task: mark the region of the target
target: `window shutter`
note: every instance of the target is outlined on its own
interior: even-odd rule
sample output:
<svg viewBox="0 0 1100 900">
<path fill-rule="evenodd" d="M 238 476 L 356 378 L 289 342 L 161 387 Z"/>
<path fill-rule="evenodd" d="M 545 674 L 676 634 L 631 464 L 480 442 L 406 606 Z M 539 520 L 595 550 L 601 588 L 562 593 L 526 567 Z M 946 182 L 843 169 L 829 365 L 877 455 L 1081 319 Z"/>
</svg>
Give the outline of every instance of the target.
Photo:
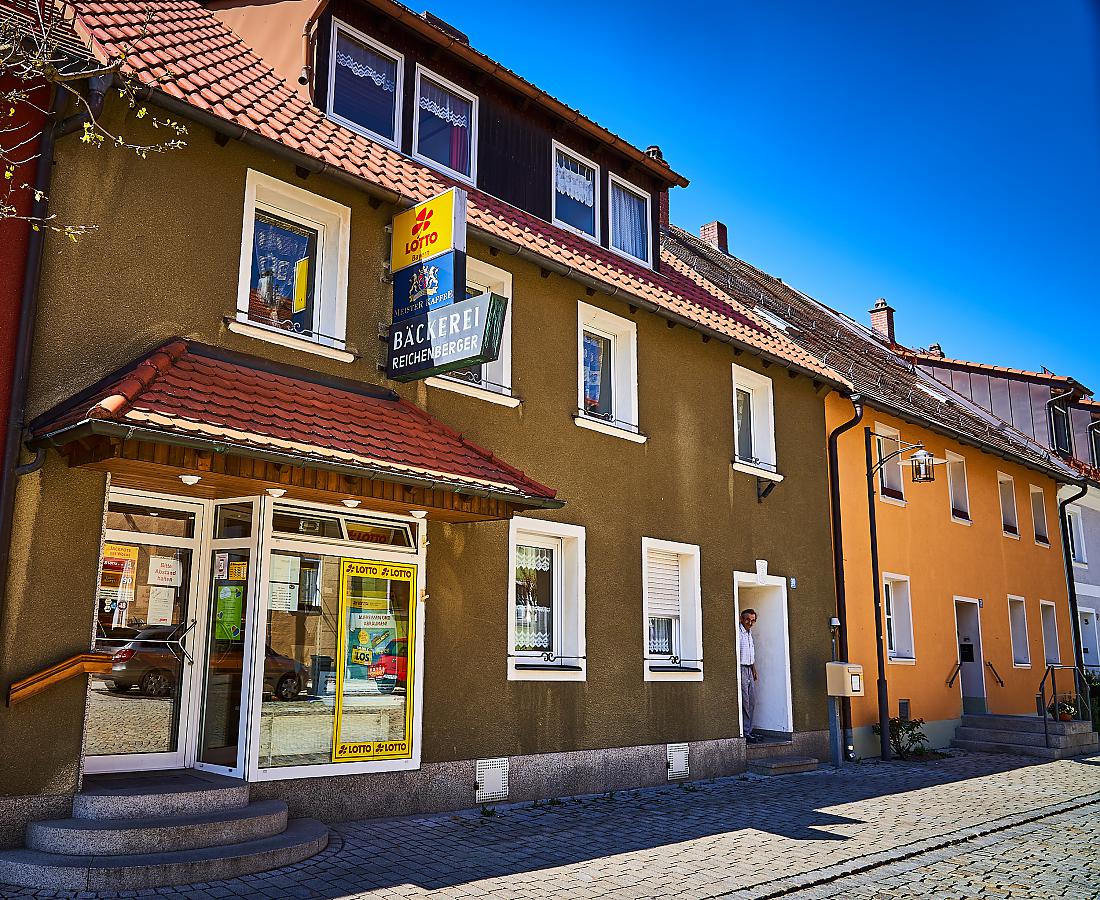
<svg viewBox="0 0 1100 900">
<path fill-rule="evenodd" d="M 647 556 L 648 615 L 654 617 L 680 617 L 680 559 L 678 554 L 659 550 L 649 550 Z"/>
</svg>

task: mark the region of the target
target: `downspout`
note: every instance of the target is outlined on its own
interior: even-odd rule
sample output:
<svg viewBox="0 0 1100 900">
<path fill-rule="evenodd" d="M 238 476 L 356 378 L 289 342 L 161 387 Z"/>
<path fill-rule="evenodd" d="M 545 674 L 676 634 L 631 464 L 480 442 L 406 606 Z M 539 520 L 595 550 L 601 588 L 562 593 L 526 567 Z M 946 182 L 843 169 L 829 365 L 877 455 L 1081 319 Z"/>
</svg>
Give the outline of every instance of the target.
<svg viewBox="0 0 1100 900">
<path fill-rule="evenodd" d="M 1059 502 L 1059 518 L 1061 531 L 1064 562 L 1068 592 L 1075 664 L 1078 669 L 1084 669 L 1077 598 L 1070 544 L 1069 522 L 1067 515 L 1067 506 L 1078 500 L 1088 492 L 1088 482 L 1083 482 L 1078 485 L 1079 491 Z"/>
<path fill-rule="evenodd" d="M 303 27 L 302 36 L 302 66 L 298 81 L 300 85 L 309 87 L 310 96 L 313 97 L 313 86 L 312 31 L 318 20 L 329 4 L 329 0 L 320 0 L 312 13 L 307 19 Z"/>
<path fill-rule="evenodd" d="M 46 230 L 40 227 L 31 231 L 27 244 L 26 265 L 21 293 L 15 356 L 12 373 L 10 406 L 4 434 L 3 462 L 0 471 L 0 628 L 3 624 L 6 603 L 15 498 L 18 478 L 41 467 L 45 454 L 37 455 L 32 462 L 19 466 L 21 452 L 30 365 L 38 302 L 42 260 Z M 59 120 L 68 100 L 68 92 L 55 86 L 46 127 L 43 129 L 33 190 L 34 198 L 30 213 L 31 220 L 42 222 L 48 217 L 56 140 L 82 127 L 90 119 L 88 111 Z M 99 116 L 112 75 L 90 78 L 87 102 L 94 115 Z"/>
<path fill-rule="evenodd" d="M 837 615 L 840 622 L 839 635 L 839 650 L 841 659 L 848 661 L 848 646 L 842 524 L 840 496 L 838 442 L 841 435 L 858 425 L 862 419 L 864 411 L 862 394 L 856 393 L 850 397 L 853 407 L 853 417 L 832 431 L 828 439 L 828 471 L 830 486 L 830 507 L 832 530 L 832 542 Z M 850 698 L 844 697 L 841 704 L 842 722 L 845 748 L 850 756 L 853 746 L 853 736 Z"/>
</svg>

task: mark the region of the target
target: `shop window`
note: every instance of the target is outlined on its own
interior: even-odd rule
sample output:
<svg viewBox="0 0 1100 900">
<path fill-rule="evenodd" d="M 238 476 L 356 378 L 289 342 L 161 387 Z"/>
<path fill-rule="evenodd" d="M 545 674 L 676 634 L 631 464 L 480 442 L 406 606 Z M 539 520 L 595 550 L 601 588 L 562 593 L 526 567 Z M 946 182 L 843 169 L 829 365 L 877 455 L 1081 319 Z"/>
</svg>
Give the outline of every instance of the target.
<svg viewBox="0 0 1100 900">
<path fill-rule="evenodd" d="M 1081 566 L 1087 566 L 1087 561 L 1084 528 L 1082 515 L 1079 509 L 1067 508 L 1066 515 L 1071 559 L 1074 564 Z"/>
<path fill-rule="evenodd" d="M 1043 635 L 1045 661 L 1047 665 L 1060 665 L 1060 649 L 1055 604 L 1048 601 L 1040 601 L 1041 620 Z"/>
<path fill-rule="evenodd" d="M 314 344 L 340 352 L 344 348 L 350 213 L 349 208 L 249 169 L 247 177 L 240 276 L 236 321 L 230 324 L 231 330 L 305 349 Z"/>
<path fill-rule="evenodd" d="M 477 126 L 478 98 L 418 65 L 416 72 L 416 87 L 417 101 L 414 117 L 413 156 L 422 161 L 442 168 L 472 185 L 476 182 Z"/>
<path fill-rule="evenodd" d="M 639 442 L 644 441 L 638 430 L 637 362 L 637 330 L 634 322 L 580 302 L 578 306 L 578 381 L 579 385 L 577 425 Z"/>
<path fill-rule="evenodd" d="M 584 680 L 586 672 L 585 645 L 585 531 L 582 527 L 515 516 L 510 523 L 509 633 L 510 643 L 508 674 L 509 680 Z"/>
<path fill-rule="evenodd" d="M 968 493 L 967 477 L 965 459 L 960 455 L 947 451 L 946 456 L 947 462 L 946 467 L 947 471 L 952 518 L 956 520 L 969 523 L 971 520 Z"/>
<path fill-rule="evenodd" d="M 909 578 L 889 575 L 883 578 L 883 599 L 884 627 L 889 658 L 893 660 L 910 660 L 915 659 L 911 602 Z"/>
<path fill-rule="evenodd" d="M 699 546 L 646 538 L 642 539 L 643 589 L 644 680 L 702 680 L 702 645 Z"/>
<path fill-rule="evenodd" d="M 252 530 L 253 506 L 252 501 L 233 504 L 220 504 L 216 507 L 215 516 L 214 539 L 230 539 L 247 538 L 251 536 Z"/>
<path fill-rule="evenodd" d="M 1031 484 L 1030 491 L 1031 508 L 1033 523 L 1034 539 L 1037 543 L 1049 546 L 1049 534 L 1047 524 L 1047 517 L 1044 490 Z"/>
<path fill-rule="evenodd" d="M 1053 443 L 1053 447 L 1060 455 L 1067 456 L 1072 455 L 1072 435 L 1069 412 L 1064 405 L 1057 404 L 1050 406 Z"/>
<path fill-rule="evenodd" d="M 646 265 L 651 265 L 651 228 L 650 195 L 611 173 L 609 179 L 610 217 L 610 246 L 614 250 Z"/>
<path fill-rule="evenodd" d="M 1022 597 L 1009 596 L 1008 602 L 1010 635 L 1014 666 L 1030 666 L 1030 653 L 1028 642 L 1025 601 Z"/>
<path fill-rule="evenodd" d="M 735 457 L 733 463 L 740 469 L 775 474 L 777 467 L 774 432 L 773 388 L 771 379 L 749 369 L 734 365 L 732 369 L 733 377 Z"/>
<path fill-rule="evenodd" d="M 108 505 L 105 527 L 109 529 L 145 534 L 189 538 L 193 537 L 195 532 L 195 513 L 189 510 L 166 508 L 158 505 L 111 501 Z"/>
<path fill-rule="evenodd" d="M 877 455 L 877 461 L 882 464 L 878 473 L 879 492 L 882 499 L 904 501 L 904 487 L 903 464 L 900 452 L 891 458 L 901 447 L 900 434 L 897 430 L 876 422 L 875 428 Z"/>
<path fill-rule="evenodd" d="M 346 541 L 361 544 L 372 544 L 401 549 L 416 550 L 416 529 L 411 523 L 340 515 L 317 515 L 288 507 L 276 507 L 272 517 L 272 530 L 277 534 L 310 538 Z"/>
<path fill-rule="evenodd" d="M 327 517 L 308 514 L 286 509 L 275 509 L 272 520 L 272 528 L 274 532 L 290 535 L 298 535 L 315 538 L 343 539 L 343 534 L 340 519 L 336 517 Z"/>
<path fill-rule="evenodd" d="M 397 149 L 400 142 L 401 107 L 404 57 L 386 46 L 334 19 L 329 68 L 328 115 L 343 125 Z"/>
<path fill-rule="evenodd" d="M 513 313 L 512 306 L 512 277 L 511 273 L 467 256 L 466 265 L 467 282 L 466 291 L 467 298 L 491 292 L 506 298 L 508 303 L 501 341 L 500 352 L 496 361 L 472 365 L 450 372 L 445 375 L 428 378 L 425 382 L 430 386 L 466 394 L 507 406 L 516 406 L 519 402 L 518 398 L 513 397 L 511 383 L 511 337 Z"/>
<path fill-rule="evenodd" d="M 1014 480 L 1009 476 L 998 472 L 998 484 L 1003 530 L 1004 534 L 1009 536 L 1018 537 L 1019 533 L 1017 511 L 1014 487 Z"/>
<path fill-rule="evenodd" d="M 553 175 L 553 223 L 584 236 L 598 239 L 599 207 L 599 167 L 589 160 L 564 148 L 555 141 L 553 145 L 554 156 Z"/>
</svg>

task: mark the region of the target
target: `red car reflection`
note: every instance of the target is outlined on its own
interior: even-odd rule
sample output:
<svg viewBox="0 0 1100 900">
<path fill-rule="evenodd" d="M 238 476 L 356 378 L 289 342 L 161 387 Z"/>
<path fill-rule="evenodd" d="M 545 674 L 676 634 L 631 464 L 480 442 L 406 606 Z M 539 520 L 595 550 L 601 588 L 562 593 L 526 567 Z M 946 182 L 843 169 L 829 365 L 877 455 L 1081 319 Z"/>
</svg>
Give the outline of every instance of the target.
<svg viewBox="0 0 1100 900">
<path fill-rule="evenodd" d="M 395 639 L 390 641 L 374 662 L 369 665 L 368 670 L 369 677 L 375 680 L 379 692 L 385 694 L 393 693 L 397 687 L 406 688 L 408 649 L 406 639 Z"/>
</svg>

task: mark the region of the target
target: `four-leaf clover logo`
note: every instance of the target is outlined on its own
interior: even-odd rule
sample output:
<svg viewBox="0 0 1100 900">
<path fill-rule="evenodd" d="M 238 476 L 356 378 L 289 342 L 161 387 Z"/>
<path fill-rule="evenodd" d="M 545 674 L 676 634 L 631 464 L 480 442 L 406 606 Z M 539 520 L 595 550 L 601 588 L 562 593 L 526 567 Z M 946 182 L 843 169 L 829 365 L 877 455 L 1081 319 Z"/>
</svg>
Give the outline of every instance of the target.
<svg viewBox="0 0 1100 900">
<path fill-rule="evenodd" d="M 410 232 L 414 235 L 422 231 L 427 231 L 431 225 L 430 220 L 433 215 L 433 210 L 429 208 L 425 208 L 420 210 L 415 217 L 415 221 Z"/>
</svg>

